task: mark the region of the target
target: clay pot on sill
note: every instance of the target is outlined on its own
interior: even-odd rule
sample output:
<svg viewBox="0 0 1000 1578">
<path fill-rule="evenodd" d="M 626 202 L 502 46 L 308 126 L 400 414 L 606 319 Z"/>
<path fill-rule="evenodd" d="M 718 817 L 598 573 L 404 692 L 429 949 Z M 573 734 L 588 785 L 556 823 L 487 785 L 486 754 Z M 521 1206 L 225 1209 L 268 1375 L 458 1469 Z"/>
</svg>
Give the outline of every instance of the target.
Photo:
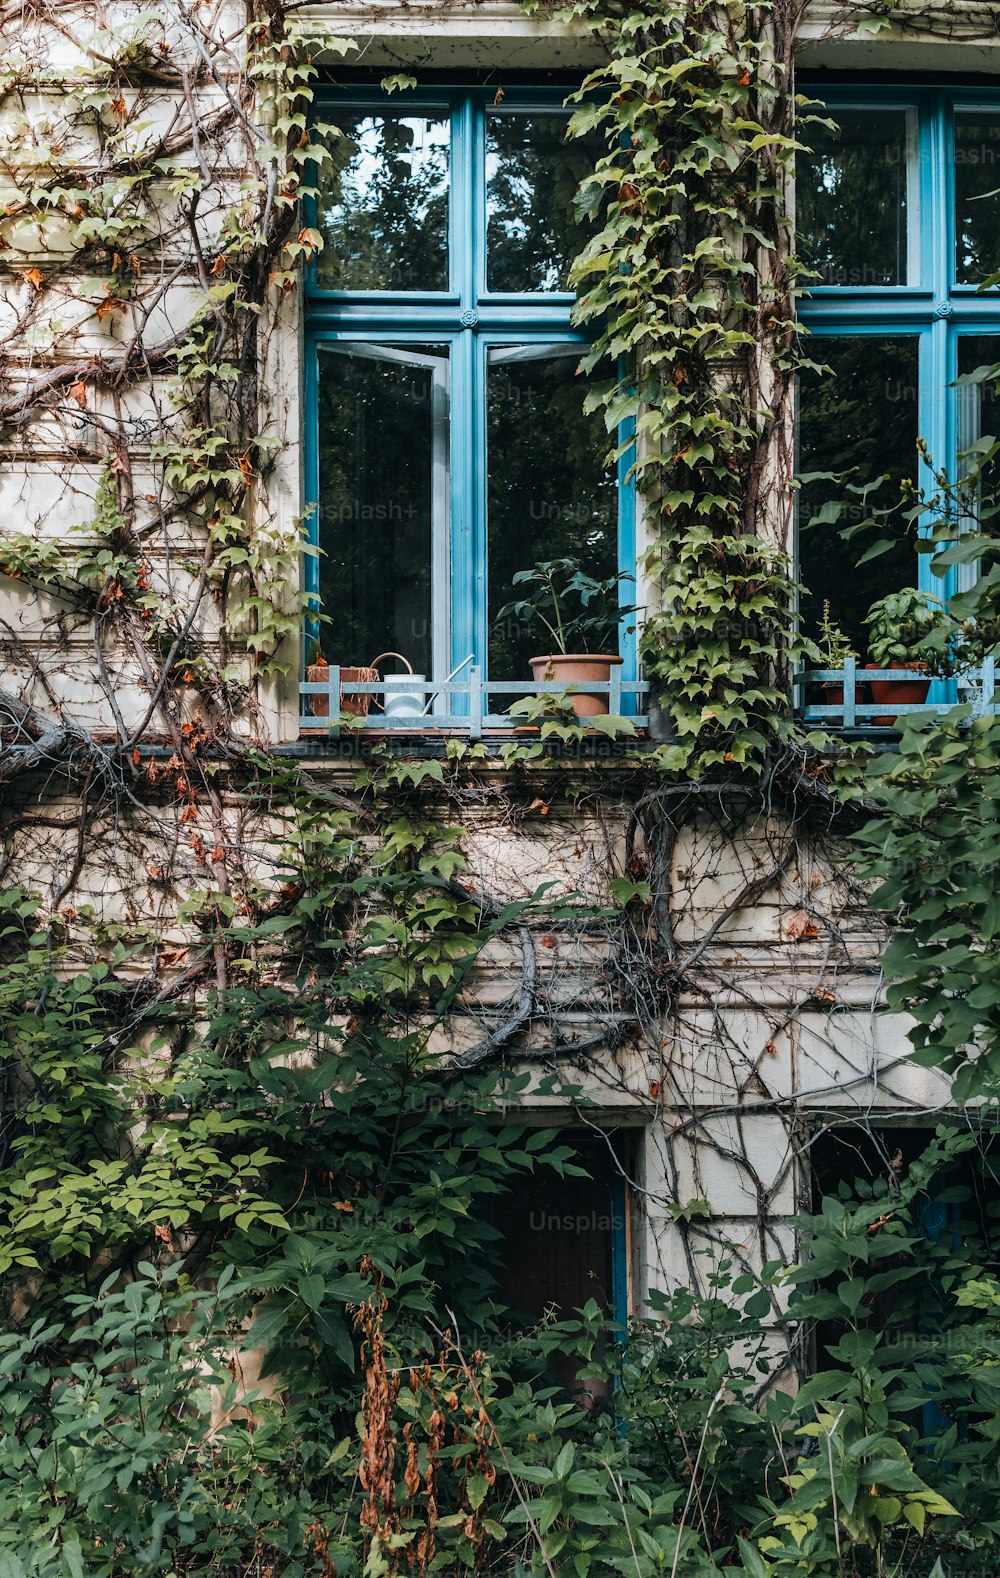
<svg viewBox="0 0 1000 1578">
<path fill-rule="evenodd" d="M 844 684 L 831 681 L 817 683 L 812 689 L 819 692 L 818 698 L 814 699 L 814 704 L 826 706 L 843 705 L 845 689 Z M 817 726 L 821 728 L 834 729 L 843 725 L 843 715 L 830 714 L 817 720 Z M 867 701 L 867 687 L 856 682 L 855 689 L 855 707 L 863 706 Z"/>
<path fill-rule="evenodd" d="M 932 679 L 926 671 L 926 665 L 917 662 L 884 664 L 869 662 L 864 667 L 869 670 L 891 667 L 913 671 L 915 677 L 911 680 L 895 680 L 869 681 L 873 702 L 877 704 L 921 705 L 926 701 Z M 897 721 L 897 714 L 887 715 L 873 715 L 871 721 L 874 726 L 893 727 Z"/>
<path fill-rule="evenodd" d="M 622 657 L 608 654 L 549 654 L 528 659 L 536 683 L 555 686 L 574 685 L 580 688 L 568 697 L 577 716 L 583 718 L 607 715 L 610 710 L 608 694 L 587 693 L 583 687 L 588 683 L 609 683 L 612 668 L 623 663 Z"/>
<path fill-rule="evenodd" d="M 340 673 L 342 684 L 377 684 L 381 676 L 376 668 L 361 666 L 341 666 Z M 373 697 L 369 694 L 345 696 L 342 691 L 340 701 L 340 712 L 356 717 L 367 717 Z M 305 667 L 305 675 L 308 683 L 326 683 L 329 678 L 329 664 L 323 661 Z M 322 695 L 308 696 L 309 714 L 314 717 L 329 717 L 329 698 Z"/>
</svg>

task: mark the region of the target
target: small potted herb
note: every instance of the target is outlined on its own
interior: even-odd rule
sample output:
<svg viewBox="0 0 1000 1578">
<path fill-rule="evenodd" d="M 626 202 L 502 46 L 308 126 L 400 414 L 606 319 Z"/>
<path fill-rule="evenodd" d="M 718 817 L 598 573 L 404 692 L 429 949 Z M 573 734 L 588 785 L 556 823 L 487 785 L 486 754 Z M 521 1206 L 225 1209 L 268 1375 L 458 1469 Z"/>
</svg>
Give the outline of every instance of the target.
<svg viewBox="0 0 1000 1578">
<path fill-rule="evenodd" d="M 547 653 L 528 659 L 536 682 L 580 686 L 569 696 L 575 714 L 580 717 L 606 716 L 610 709 L 607 695 L 587 692 L 583 687 L 589 682 L 608 683 L 612 668 L 622 663 L 621 657 L 601 649 L 616 642 L 619 619 L 636 611 L 635 605 L 619 606 L 620 583 L 634 578 L 622 571 L 600 580 L 589 574 L 577 559 L 563 558 L 536 563 L 532 568 L 513 575 L 512 585 L 530 589 L 525 596 L 505 604 L 497 614 L 498 621 L 508 617 L 537 628 L 550 645 Z"/>
<path fill-rule="evenodd" d="M 878 600 L 870 607 L 864 621 L 870 628 L 867 670 L 906 669 L 915 671 L 912 679 L 870 681 L 874 701 L 918 706 L 926 701 L 932 675 L 949 672 L 954 663 L 948 645 L 959 629 L 940 599 L 912 587 L 905 587 Z M 891 726 L 896 720 L 895 715 L 872 720 Z"/>
<path fill-rule="evenodd" d="M 834 671 L 843 669 L 847 660 L 858 656 L 848 639 L 830 613 L 830 601 L 825 599 L 822 606 L 822 616 L 819 622 L 817 644 L 820 660 L 818 667 Z M 824 681 L 821 686 L 826 704 L 842 703 L 844 698 L 844 685 L 835 681 Z"/>
</svg>

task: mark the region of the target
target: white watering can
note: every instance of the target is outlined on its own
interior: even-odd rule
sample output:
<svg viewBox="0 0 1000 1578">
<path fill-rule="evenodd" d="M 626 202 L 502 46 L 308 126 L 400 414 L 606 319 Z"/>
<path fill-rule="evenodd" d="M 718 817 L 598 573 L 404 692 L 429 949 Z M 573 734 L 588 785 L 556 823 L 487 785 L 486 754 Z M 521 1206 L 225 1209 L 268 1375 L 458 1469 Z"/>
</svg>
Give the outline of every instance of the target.
<svg viewBox="0 0 1000 1578">
<path fill-rule="evenodd" d="M 426 675 L 415 673 L 409 661 L 402 653 L 387 651 L 378 655 L 370 665 L 375 670 L 385 658 L 395 658 L 406 666 L 406 676 L 397 676 L 402 683 L 398 690 L 392 688 L 394 676 L 386 677 L 383 698 L 383 710 L 386 717 L 422 716 L 427 706 Z"/>
</svg>

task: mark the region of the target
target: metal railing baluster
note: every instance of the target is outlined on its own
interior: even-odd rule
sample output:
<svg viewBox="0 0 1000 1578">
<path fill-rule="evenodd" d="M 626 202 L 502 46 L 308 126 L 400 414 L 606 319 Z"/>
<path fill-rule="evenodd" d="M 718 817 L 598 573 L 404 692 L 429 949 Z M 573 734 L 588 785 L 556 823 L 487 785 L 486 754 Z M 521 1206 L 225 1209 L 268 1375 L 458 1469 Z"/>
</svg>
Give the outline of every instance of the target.
<svg viewBox="0 0 1000 1578">
<path fill-rule="evenodd" d="M 612 665 L 609 677 L 609 687 L 608 710 L 611 716 L 620 716 L 622 711 L 621 690 L 621 669 L 616 665 Z"/>
<path fill-rule="evenodd" d="M 341 673 L 339 665 L 330 665 L 328 678 L 329 713 L 328 736 L 333 739 L 340 739 L 340 717 L 342 704 L 341 691 Z"/>
<path fill-rule="evenodd" d="M 852 655 L 844 660 L 844 703 L 843 724 L 845 728 L 856 728 L 857 706 L 857 691 L 856 660 Z"/>
</svg>

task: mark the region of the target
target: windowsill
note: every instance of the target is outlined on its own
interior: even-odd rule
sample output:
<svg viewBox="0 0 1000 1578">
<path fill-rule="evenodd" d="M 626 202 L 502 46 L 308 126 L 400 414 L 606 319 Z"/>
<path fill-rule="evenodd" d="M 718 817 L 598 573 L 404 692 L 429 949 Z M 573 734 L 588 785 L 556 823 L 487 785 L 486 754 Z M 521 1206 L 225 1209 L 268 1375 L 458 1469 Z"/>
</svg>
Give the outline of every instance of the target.
<svg viewBox="0 0 1000 1578">
<path fill-rule="evenodd" d="M 816 298 L 826 300 L 835 299 L 849 295 L 852 302 L 861 299 L 884 302 L 896 299 L 933 299 L 934 291 L 930 286 L 910 285 L 861 286 L 848 284 L 832 285 L 805 286 L 795 294 L 796 307 L 808 306 L 809 301 Z"/>
<path fill-rule="evenodd" d="M 484 732 L 477 740 L 470 740 L 468 734 L 431 730 L 402 731 L 346 730 L 337 737 L 316 730 L 302 731 L 297 739 L 278 743 L 272 748 L 276 754 L 300 759 L 329 760 L 357 763 L 377 752 L 387 751 L 418 759 L 445 760 L 452 754 L 455 743 L 475 748 L 476 759 L 501 763 L 512 744 L 531 747 L 531 761 L 599 762 L 614 761 L 654 753 L 659 747 L 644 727 L 635 733 L 612 738 L 598 731 L 587 731 L 582 738 L 571 740 L 552 738 L 542 740 L 537 732 L 531 735 L 505 730 Z"/>
</svg>

